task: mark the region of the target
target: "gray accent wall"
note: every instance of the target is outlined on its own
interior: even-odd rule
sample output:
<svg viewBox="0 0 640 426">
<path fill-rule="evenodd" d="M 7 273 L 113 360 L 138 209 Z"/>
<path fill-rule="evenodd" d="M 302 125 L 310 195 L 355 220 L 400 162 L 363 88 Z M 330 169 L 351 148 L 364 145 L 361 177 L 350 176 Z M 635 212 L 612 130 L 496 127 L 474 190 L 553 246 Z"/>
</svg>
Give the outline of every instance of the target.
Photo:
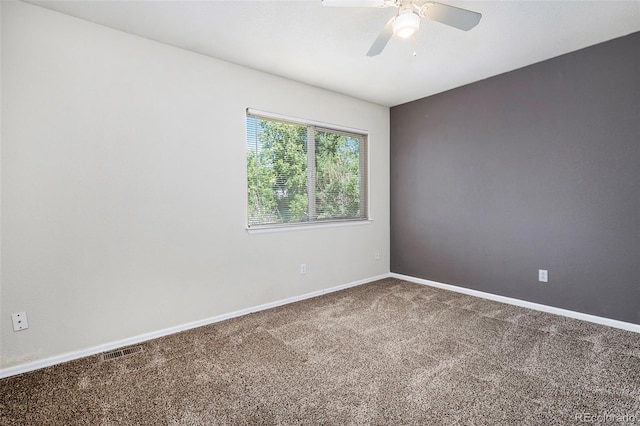
<svg viewBox="0 0 640 426">
<path fill-rule="evenodd" d="M 636 33 L 391 109 L 391 272 L 628 322 L 640 324 L 640 33 Z M 549 270 L 549 283 L 538 283 L 538 269 Z"/>
</svg>

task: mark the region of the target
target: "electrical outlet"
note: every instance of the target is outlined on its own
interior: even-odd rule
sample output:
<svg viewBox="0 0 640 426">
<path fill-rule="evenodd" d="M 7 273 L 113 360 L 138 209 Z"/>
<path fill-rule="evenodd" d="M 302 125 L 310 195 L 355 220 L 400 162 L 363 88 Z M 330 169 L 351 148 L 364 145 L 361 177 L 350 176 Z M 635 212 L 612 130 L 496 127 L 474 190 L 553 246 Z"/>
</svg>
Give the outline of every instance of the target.
<svg viewBox="0 0 640 426">
<path fill-rule="evenodd" d="M 375 250 L 374 257 L 376 260 L 380 260 L 380 252 L 379 250 Z"/>
<path fill-rule="evenodd" d="M 306 274 L 307 272 L 307 265 L 303 263 L 304 264 L 300 264 L 300 274 Z"/>
<path fill-rule="evenodd" d="M 548 283 L 548 271 L 546 270 L 541 270 L 543 269 L 539 270 L 539 278 L 538 276 L 539 282 L 541 282 Z"/>
<path fill-rule="evenodd" d="M 10 316 L 12 317 L 13 329 L 15 331 L 19 331 L 24 330 L 29 328 L 28 324 L 26 312 L 21 312 L 19 313 L 14 313 Z"/>
</svg>

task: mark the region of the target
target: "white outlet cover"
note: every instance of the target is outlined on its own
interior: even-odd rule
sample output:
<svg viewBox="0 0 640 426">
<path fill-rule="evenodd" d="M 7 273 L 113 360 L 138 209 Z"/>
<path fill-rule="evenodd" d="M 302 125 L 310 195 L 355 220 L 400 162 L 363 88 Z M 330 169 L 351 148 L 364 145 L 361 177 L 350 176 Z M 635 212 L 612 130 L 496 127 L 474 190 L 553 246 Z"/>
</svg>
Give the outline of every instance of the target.
<svg viewBox="0 0 640 426">
<path fill-rule="evenodd" d="M 546 270 L 539 270 L 539 281 L 542 282 L 548 282 L 548 271 Z"/>
<path fill-rule="evenodd" d="M 19 331 L 27 329 L 29 328 L 26 312 L 20 312 L 18 313 L 13 313 L 12 316 L 13 330 L 15 331 Z"/>
</svg>

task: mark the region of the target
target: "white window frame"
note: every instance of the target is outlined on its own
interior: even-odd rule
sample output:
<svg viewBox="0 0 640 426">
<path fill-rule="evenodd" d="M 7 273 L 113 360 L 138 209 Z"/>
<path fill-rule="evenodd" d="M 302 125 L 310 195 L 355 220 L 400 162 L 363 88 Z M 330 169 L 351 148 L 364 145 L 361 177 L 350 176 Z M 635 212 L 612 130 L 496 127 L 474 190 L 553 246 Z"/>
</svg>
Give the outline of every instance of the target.
<svg viewBox="0 0 640 426">
<path fill-rule="evenodd" d="M 370 153 L 369 134 L 366 130 L 327 123 L 259 110 L 252 108 L 246 108 L 245 118 L 249 116 L 256 116 L 261 118 L 284 122 L 331 131 L 357 135 L 363 137 L 364 147 L 360 153 L 360 157 L 364 153 L 364 162 L 361 158 L 361 164 L 364 164 L 364 174 L 363 178 L 365 187 L 361 192 L 360 202 L 365 211 L 364 217 L 331 219 L 300 222 L 277 223 L 256 225 L 250 225 L 248 219 L 248 203 L 245 216 L 246 230 L 250 233 L 264 233 L 328 227 L 337 227 L 355 225 L 365 225 L 373 222 L 370 209 L 370 172 L 369 159 Z M 307 187 L 311 185 L 315 186 L 312 170 L 308 170 Z M 312 151 L 315 138 L 308 138 L 308 144 L 307 151 Z M 245 128 L 245 151 L 246 149 L 246 132 Z M 309 202 L 310 209 L 315 209 L 315 204 L 312 208 Z"/>
</svg>

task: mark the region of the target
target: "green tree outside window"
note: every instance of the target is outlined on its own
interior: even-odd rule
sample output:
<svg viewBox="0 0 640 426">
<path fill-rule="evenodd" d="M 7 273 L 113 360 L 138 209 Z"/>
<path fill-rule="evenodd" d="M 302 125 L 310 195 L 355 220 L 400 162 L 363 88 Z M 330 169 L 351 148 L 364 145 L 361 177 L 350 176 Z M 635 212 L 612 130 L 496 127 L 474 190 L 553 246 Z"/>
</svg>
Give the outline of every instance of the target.
<svg viewBox="0 0 640 426">
<path fill-rule="evenodd" d="M 355 134 L 312 126 L 264 118 L 247 114 L 247 160 L 248 226 L 265 225 L 292 224 L 310 222 L 361 219 L 366 219 L 366 135 Z"/>
</svg>

